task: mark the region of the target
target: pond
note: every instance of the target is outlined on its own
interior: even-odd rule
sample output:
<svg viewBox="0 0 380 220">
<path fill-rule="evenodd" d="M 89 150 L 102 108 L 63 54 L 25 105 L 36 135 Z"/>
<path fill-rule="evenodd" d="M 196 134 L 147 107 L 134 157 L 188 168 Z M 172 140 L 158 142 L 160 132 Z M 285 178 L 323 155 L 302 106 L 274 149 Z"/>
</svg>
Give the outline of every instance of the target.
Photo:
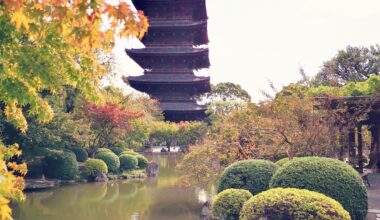
<svg viewBox="0 0 380 220">
<path fill-rule="evenodd" d="M 27 193 L 25 202 L 13 205 L 14 217 L 17 220 L 83 220 L 87 219 L 96 220 L 162 220 L 190 220 L 199 219 L 202 204 L 207 200 L 207 194 L 204 190 L 188 189 L 178 186 L 178 174 L 175 172 L 174 167 L 181 157 L 174 155 L 155 155 L 148 158 L 158 161 L 160 172 L 158 177 L 142 180 L 127 180 L 98 184 L 93 183 L 72 185 L 41 191 Z"/>
</svg>

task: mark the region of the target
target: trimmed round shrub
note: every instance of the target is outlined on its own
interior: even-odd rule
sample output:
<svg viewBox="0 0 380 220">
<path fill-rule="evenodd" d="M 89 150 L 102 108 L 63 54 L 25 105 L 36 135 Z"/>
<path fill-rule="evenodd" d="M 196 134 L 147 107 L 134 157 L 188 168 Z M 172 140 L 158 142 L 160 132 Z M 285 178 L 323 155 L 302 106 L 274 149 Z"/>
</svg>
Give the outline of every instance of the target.
<svg viewBox="0 0 380 220">
<path fill-rule="evenodd" d="M 53 151 L 55 152 L 50 152 L 48 156 L 46 156 L 43 160 L 43 173 L 44 173 L 46 177 L 56 179 L 67 180 L 71 180 L 75 179 L 75 178 L 78 173 L 78 163 L 76 157 L 74 153 L 70 151 Z"/>
<path fill-rule="evenodd" d="M 82 148 L 76 147 L 74 148 L 70 148 L 70 149 L 76 156 L 78 162 L 85 162 L 88 158 L 88 154 L 86 150 Z"/>
<path fill-rule="evenodd" d="M 239 214 L 242 207 L 244 203 L 252 197 L 252 195 L 248 190 L 238 189 L 226 189 L 218 194 L 214 199 L 212 202 L 212 206 L 213 214 L 217 217 L 223 220 L 234 220 L 239 218 Z"/>
<path fill-rule="evenodd" d="M 240 220 L 262 219 L 284 219 L 303 220 L 308 219 L 312 220 L 316 219 L 321 220 L 351 220 L 349 213 L 344 209 L 340 203 L 331 198 L 319 193 L 305 190 L 290 188 L 275 188 L 261 193 L 254 196 L 245 203 L 240 213 Z"/>
<path fill-rule="evenodd" d="M 82 173 L 83 176 L 88 179 L 92 179 L 96 177 L 97 174 L 102 173 L 107 174 L 108 172 L 108 168 L 106 164 L 103 160 L 97 159 L 89 159 L 85 162 L 84 167 Z"/>
<path fill-rule="evenodd" d="M 120 161 L 120 169 L 124 171 L 125 170 L 129 170 L 137 168 L 138 164 L 138 160 L 135 156 L 127 154 L 123 154 L 119 157 Z"/>
<path fill-rule="evenodd" d="M 126 148 L 119 146 L 114 146 L 116 147 L 112 147 L 111 150 L 113 152 L 117 155 L 120 156 L 123 151 L 124 153 L 125 149 Z"/>
<path fill-rule="evenodd" d="M 363 183 L 361 176 L 352 167 L 345 163 L 335 159 L 319 157 L 305 157 L 294 159 L 285 164 L 277 170 L 272 179 L 270 184 L 271 188 L 275 188 L 279 187 L 286 188 L 294 188 L 305 189 L 321 193 L 334 199 L 341 203 L 344 208 L 348 211 L 353 219 L 358 220 L 365 219 L 368 208 L 368 204 L 367 191 Z"/>
<path fill-rule="evenodd" d="M 141 155 L 136 155 L 136 157 L 138 161 L 138 167 L 141 169 L 145 169 L 148 163 L 148 160 L 145 156 Z"/>
<path fill-rule="evenodd" d="M 288 157 L 281 159 L 274 163 L 278 166 L 279 167 L 280 167 L 284 165 L 286 163 L 290 161 Z M 293 157 L 293 159 L 296 159 L 298 157 Z"/>
<path fill-rule="evenodd" d="M 103 152 L 109 152 L 113 153 L 112 150 L 111 150 L 107 148 L 98 148 L 96 152 L 97 154 Z"/>
<path fill-rule="evenodd" d="M 95 157 L 95 158 L 103 160 L 106 164 L 109 172 L 118 172 L 120 167 L 120 161 L 118 156 L 112 152 L 99 152 Z"/>
<path fill-rule="evenodd" d="M 141 154 L 138 153 L 133 151 L 127 150 L 128 151 L 124 151 L 119 155 L 123 155 L 126 154 L 136 156 Z"/>
<path fill-rule="evenodd" d="M 269 187 L 269 183 L 272 176 L 276 170 L 277 166 L 273 162 L 265 160 L 243 160 L 234 163 L 227 167 L 220 176 L 218 188 L 218 192 L 231 188 L 240 189 L 245 189 L 249 191 L 254 195 L 260 192 L 267 190 Z"/>
</svg>

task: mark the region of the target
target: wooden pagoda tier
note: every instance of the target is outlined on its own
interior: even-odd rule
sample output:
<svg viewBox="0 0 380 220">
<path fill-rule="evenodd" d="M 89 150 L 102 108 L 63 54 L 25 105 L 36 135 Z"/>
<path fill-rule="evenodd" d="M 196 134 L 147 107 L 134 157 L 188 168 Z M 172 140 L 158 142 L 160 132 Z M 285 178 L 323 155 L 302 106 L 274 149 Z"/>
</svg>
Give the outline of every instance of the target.
<svg viewBox="0 0 380 220">
<path fill-rule="evenodd" d="M 208 44 L 207 23 L 207 14 L 205 0 L 132 0 L 135 6 L 139 10 L 143 10 L 145 14 L 149 19 L 149 28 L 142 41 L 146 48 L 138 49 L 126 49 L 126 53 L 139 65 L 144 69 L 144 75 L 138 76 L 131 76 L 124 79 L 132 87 L 148 94 L 153 98 L 158 99 L 166 120 L 174 121 L 201 120 L 206 116 L 205 111 L 207 106 L 197 104 L 194 97 L 210 91 L 210 78 L 195 76 L 194 70 L 199 70 L 210 66 L 208 47 L 202 46 Z"/>
<path fill-rule="evenodd" d="M 157 20 L 191 20 L 195 21 L 206 20 L 208 19 L 205 0 L 132 0 L 133 3 L 138 10 L 142 10 L 149 19 L 150 21 Z"/>
<path fill-rule="evenodd" d="M 174 102 L 169 102 L 161 101 L 159 104 L 160 108 L 165 110 L 164 115 L 165 119 L 171 121 L 175 122 L 186 121 L 196 121 L 204 119 L 206 116 L 205 112 L 207 108 L 207 106 L 203 105 L 199 105 L 194 101 L 182 102 L 184 101 Z"/>
<path fill-rule="evenodd" d="M 203 45 L 208 43 L 207 25 L 207 21 L 154 21 L 154 20 L 150 22 L 149 31 L 142 39 L 143 44 L 148 47 L 166 47 L 174 45 L 175 46 L 186 46 L 191 47 L 194 45 Z"/>
<path fill-rule="evenodd" d="M 190 69 L 194 69 L 209 68 L 210 64 L 208 56 L 208 48 L 196 48 L 182 47 L 184 48 L 172 47 L 158 48 L 146 47 L 148 48 L 136 49 L 126 49 L 126 53 L 138 64 L 144 69 L 152 69 L 156 68 L 163 69 L 183 69 L 187 68 Z"/>
</svg>

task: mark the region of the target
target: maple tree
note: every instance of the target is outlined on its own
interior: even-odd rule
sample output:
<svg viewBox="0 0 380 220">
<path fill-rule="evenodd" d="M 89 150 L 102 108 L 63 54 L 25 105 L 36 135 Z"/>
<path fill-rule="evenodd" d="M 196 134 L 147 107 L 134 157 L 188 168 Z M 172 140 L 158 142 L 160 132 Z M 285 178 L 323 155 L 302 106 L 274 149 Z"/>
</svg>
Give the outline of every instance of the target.
<svg viewBox="0 0 380 220">
<path fill-rule="evenodd" d="M 115 145 L 118 142 L 113 140 L 112 139 L 114 133 L 123 132 L 130 130 L 131 128 L 130 120 L 142 117 L 143 113 L 139 112 L 135 113 L 127 111 L 123 109 L 117 104 L 107 103 L 103 105 L 98 105 L 88 102 L 84 103 L 84 111 L 91 122 L 92 126 L 95 131 L 95 138 L 91 142 L 89 146 L 89 150 L 91 154 L 95 153 L 97 148 L 109 148 Z"/>
</svg>

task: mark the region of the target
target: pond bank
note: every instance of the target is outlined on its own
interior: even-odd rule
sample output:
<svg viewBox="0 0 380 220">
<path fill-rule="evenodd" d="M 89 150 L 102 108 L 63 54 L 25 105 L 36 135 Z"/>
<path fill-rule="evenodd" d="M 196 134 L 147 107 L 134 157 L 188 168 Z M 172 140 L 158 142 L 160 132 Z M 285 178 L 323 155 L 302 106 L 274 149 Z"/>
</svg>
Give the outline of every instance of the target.
<svg viewBox="0 0 380 220">
<path fill-rule="evenodd" d="M 85 219 L 98 220 L 144 220 L 148 220 L 152 219 L 157 220 L 188 220 L 199 219 L 202 205 L 209 197 L 209 193 L 202 190 L 188 189 L 184 189 L 177 185 L 178 177 L 174 169 L 175 165 L 181 159 L 179 155 L 147 155 L 150 160 L 157 160 L 160 170 L 157 178 L 149 178 L 141 180 L 123 180 L 111 181 L 107 183 L 90 183 L 69 185 L 51 189 L 26 193 L 27 198 L 24 203 L 17 204 L 13 204 L 14 216 L 14 220 L 48 220 L 52 219 L 59 220 L 81 220 Z"/>
</svg>

